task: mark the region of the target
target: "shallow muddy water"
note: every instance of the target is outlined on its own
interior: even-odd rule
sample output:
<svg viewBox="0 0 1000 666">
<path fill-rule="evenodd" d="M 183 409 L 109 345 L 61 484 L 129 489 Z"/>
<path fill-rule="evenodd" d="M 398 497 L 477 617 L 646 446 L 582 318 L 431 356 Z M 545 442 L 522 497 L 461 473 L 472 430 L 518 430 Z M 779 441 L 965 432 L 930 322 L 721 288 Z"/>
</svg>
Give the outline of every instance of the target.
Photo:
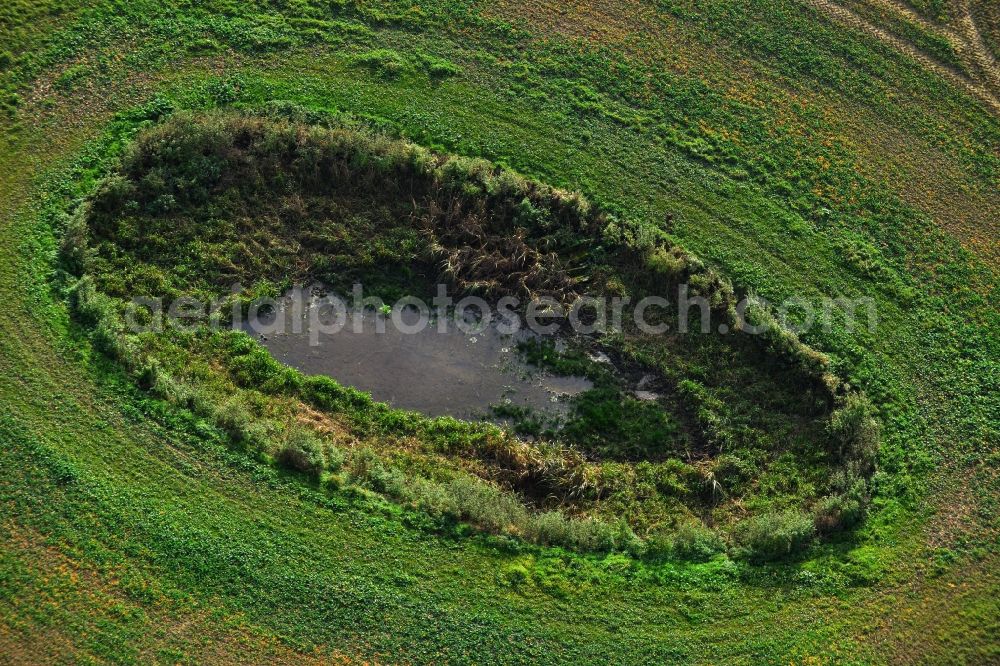
<svg viewBox="0 0 1000 666">
<path fill-rule="evenodd" d="M 466 319 L 464 331 L 453 320 L 444 324 L 445 332 L 438 330 L 442 323 L 433 319 L 421 332 L 400 331 L 386 315 L 383 329 L 378 330 L 378 314 L 369 310 L 361 319 L 361 332 L 356 331 L 352 314 L 347 316 L 342 329 L 332 332 L 337 319 L 334 309 L 322 299 L 322 287 L 309 288 L 296 305 L 293 291 L 278 301 L 276 309 L 259 318 L 257 325 L 244 325 L 277 359 L 308 374 L 324 374 L 342 383 L 371 393 L 374 398 L 398 408 L 417 411 L 433 416 L 452 416 L 465 419 L 491 418 L 491 406 L 504 404 L 530 408 L 555 419 L 568 413 L 567 398 L 593 387 L 590 381 L 581 377 L 555 376 L 523 361 L 516 345 L 530 333 L 504 334 L 495 324 L 469 333 L 476 323 Z M 414 310 L 406 310 L 401 320 L 411 327 L 420 315 Z"/>
</svg>

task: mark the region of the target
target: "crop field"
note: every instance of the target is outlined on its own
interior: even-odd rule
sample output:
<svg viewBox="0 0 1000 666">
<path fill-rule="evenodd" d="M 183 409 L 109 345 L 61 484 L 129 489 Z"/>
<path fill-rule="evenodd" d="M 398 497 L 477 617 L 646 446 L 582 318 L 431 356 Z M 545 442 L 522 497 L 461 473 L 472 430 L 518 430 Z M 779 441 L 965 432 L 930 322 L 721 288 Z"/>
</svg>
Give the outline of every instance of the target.
<svg viewBox="0 0 1000 666">
<path fill-rule="evenodd" d="M 1000 664 L 1000 10 L 992 0 L 527 0 L 248 0 L 7 0 L 0 8 L 0 578 L 0 664 L 402 663 L 617 664 Z M 496 346 L 524 374 L 497 382 L 569 385 L 543 411 L 511 400 L 479 404 L 475 417 L 402 410 L 365 389 L 284 360 L 268 337 L 239 324 L 307 284 L 318 294 L 348 294 L 360 284 L 375 298 L 362 315 L 395 321 L 398 298 L 430 299 L 441 286 L 489 307 L 548 299 L 552 312 L 585 298 L 609 302 L 691 298 L 703 307 L 649 309 L 664 335 L 637 323 L 580 333 L 570 316 L 551 337 L 505 338 Z M 413 394 L 439 392 L 465 375 L 401 373 L 385 343 L 347 361 L 391 387 L 395 372 Z M 167 327 L 133 301 L 200 304 Z M 460 339 L 463 354 L 493 343 L 482 327 Z M 595 306 L 581 315 L 588 325 L 607 313 Z"/>
</svg>

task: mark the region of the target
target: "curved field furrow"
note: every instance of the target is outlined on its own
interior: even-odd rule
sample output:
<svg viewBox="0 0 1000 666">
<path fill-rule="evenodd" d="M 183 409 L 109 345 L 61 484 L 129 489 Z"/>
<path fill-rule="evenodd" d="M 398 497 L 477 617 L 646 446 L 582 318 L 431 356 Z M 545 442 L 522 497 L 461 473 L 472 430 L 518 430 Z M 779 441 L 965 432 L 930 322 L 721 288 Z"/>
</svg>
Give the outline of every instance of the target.
<svg viewBox="0 0 1000 666">
<path fill-rule="evenodd" d="M 831 0 L 807 0 L 808 4 L 822 11 L 839 22 L 873 37 L 915 60 L 930 71 L 964 89 L 988 105 L 994 113 L 1000 114 L 1000 100 L 993 87 L 996 81 L 996 70 L 991 66 L 986 69 L 989 75 L 989 86 L 971 80 L 948 66 L 942 64 L 897 36 L 875 25 L 848 9 L 837 4 Z M 981 57 L 978 49 L 975 49 L 977 57 Z"/>
<path fill-rule="evenodd" d="M 961 30 L 971 48 L 972 56 L 981 67 L 994 91 L 1000 90 L 1000 65 L 986 44 L 980 31 L 976 25 L 971 10 L 969 0 L 960 0 L 960 5 L 963 11 L 958 21 Z"/>
<path fill-rule="evenodd" d="M 953 45 L 960 54 L 964 54 L 976 64 L 984 83 L 989 86 L 995 95 L 1000 91 L 1000 66 L 987 46 L 973 19 L 969 0 L 957 0 L 962 12 L 957 18 L 957 27 L 953 28 L 927 19 L 900 0 L 869 0 L 875 5 L 887 8 L 930 33 L 944 37 Z"/>
</svg>

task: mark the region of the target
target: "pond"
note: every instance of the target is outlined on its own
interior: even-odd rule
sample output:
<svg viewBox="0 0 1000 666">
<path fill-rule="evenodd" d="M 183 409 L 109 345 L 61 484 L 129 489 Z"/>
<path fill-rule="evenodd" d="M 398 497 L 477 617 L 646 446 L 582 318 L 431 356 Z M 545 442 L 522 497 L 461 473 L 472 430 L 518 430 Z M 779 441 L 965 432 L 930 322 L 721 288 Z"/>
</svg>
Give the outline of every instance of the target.
<svg viewBox="0 0 1000 666">
<path fill-rule="evenodd" d="M 556 420 L 569 410 L 567 399 L 593 387 L 592 382 L 582 377 L 555 375 L 525 362 L 517 345 L 535 334 L 524 330 L 511 335 L 494 322 L 483 327 L 469 317 L 461 322 L 432 319 L 419 333 L 394 326 L 390 316 L 368 309 L 355 324 L 353 313 L 339 320 L 344 325 L 336 332 L 337 312 L 321 284 L 300 290 L 290 290 L 252 325 L 244 325 L 278 360 L 305 373 L 326 375 L 343 384 L 371 393 L 374 399 L 400 409 L 413 410 L 432 416 L 451 416 L 464 419 L 493 418 L 492 406 L 503 405 L 525 408 Z M 421 314 L 414 308 L 399 311 L 405 328 L 414 328 Z"/>
</svg>

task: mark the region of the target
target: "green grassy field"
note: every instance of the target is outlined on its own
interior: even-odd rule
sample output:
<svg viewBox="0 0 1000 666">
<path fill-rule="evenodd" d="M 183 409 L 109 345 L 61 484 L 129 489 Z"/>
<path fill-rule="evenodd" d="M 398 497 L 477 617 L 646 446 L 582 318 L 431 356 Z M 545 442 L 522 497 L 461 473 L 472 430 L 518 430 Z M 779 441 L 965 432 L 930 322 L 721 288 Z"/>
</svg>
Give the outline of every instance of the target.
<svg viewBox="0 0 1000 666">
<path fill-rule="evenodd" d="M 785 0 L 556 3 L 276 1 L 275 2 L 13 2 L 0 9 L 0 292 L 5 295 L 0 338 L 0 663 L 406 662 L 455 663 L 990 663 L 1000 659 L 999 590 L 1000 324 L 995 291 L 1000 255 L 1000 123 L 989 102 L 990 78 L 915 22 L 893 33 L 967 78 L 967 86 L 814 5 Z M 233 449 L 192 414 L 151 398 L 118 365 L 94 349 L 88 327 L 72 318 L 58 251 L 67 203 L 86 197 L 147 119 L 171 110 L 259 109 L 276 100 L 342 116 L 442 152 L 488 159 L 553 185 L 577 190 L 619 214 L 653 228 L 672 212 L 669 238 L 702 258 L 737 286 L 777 301 L 789 296 L 868 296 L 878 305 L 878 331 L 810 331 L 803 340 L 831 357 L 834 370 L 873 399 L 883 430 L 868 517 L 856 531 L 817 543 L 793 559 L 765 564 L 723 555 L 706 562 L 650 561 L 617 552 L 584 554 L 450 531 L 424 530 L 416 513 L 374 496 L 323 491 Z M 921 2 L 912 11 L 947 27 L 946 3 Z M 868 3 L 867 20 L 884 21 L 886 8 L 875 2 Z"/>
</svg>

